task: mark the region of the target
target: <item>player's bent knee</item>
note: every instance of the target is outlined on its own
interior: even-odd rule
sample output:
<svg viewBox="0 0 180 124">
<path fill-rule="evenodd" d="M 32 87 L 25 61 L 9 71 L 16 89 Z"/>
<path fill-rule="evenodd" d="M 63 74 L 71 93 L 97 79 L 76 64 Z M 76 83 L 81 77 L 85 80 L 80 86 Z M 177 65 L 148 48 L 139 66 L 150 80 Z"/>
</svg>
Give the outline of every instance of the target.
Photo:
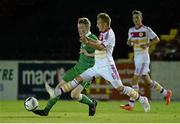
<svg viewBox="0 0 180 124">
<path fill-rule="evenodd" d="M 135 85 L 138 84 L 138 78 L 141 78 L 138 76 L 134 76 L 132 80 L 131 85 Z"/>
<path fill-rule="evenodd" d="M 75 89 L 72 90 L 71 95 L 72 98 L 78 100 L 82 91 L 83 91 L 83 86 L 82 85 L 78 85 Z"/>
<path fill-rule="evenodd" d="M 76 90 L 73 90 L 71 93 L 72 100 L 73 99 L 77 99 L 75 100 L 79 99 L 80 93 L 76 92 Z"/>
<path fill-rule="evenodd" d="M 83 78 L 80 76 L 78 76 L 75 78 L 76 80 L 79 84 L 83 82 Z"/>
<path fill-rule="evenodd" d="M 142 75 L 142 78 L 145 83 L 150 84 L 151 84 L 152 81 L 151 80 L 148 75 Z"/>
</svg>

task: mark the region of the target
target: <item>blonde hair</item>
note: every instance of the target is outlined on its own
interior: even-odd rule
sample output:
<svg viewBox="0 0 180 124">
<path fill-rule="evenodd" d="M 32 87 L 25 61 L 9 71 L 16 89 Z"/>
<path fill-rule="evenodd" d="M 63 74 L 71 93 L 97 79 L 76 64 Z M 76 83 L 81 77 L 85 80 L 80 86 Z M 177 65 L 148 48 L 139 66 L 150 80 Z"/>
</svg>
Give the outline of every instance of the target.
<svg viewBox="0 0 180 124">
<path fill-rule="evenodd" d="M 109 15 L 105 13 L 100 13 L 97 15 L 97 19 L 100 19 L 104 22 L 109 26 L 111 25 L 111 19 Z"/>
<path fill-rule="evenodd" d="M 132 12 L 132 16 L 136 14 L 140 15 L 142 19 L 142 12 L 138 10 L 133 10 Z"/>
<path fill-rule="evenodd" d="M 91 23 L 88 18 L 84 17 L 82 18 L 78 18 L 78 24 L 83 24 L 90 29 L 91 25 Z"/>
</svg>

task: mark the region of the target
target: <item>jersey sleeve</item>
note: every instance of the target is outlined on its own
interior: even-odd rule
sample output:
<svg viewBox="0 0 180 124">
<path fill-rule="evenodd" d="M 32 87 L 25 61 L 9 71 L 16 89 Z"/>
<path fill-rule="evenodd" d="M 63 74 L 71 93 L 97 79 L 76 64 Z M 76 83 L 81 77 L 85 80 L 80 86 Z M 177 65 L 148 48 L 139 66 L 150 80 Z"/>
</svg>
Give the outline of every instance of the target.
<svg viewBox="0 0 180 124">
<path fill-rule="evenodd" d="M 91 34 L 93 35 L 87 36 L 92 39 L 93 39 L 94 42 L 97 42 L 95 41 L 99 39 L 95 36 L 97 35 Z"/>
<path fill-rule="evenodd" d="M 149 39 L 153 39 L 158 36 L 156 34 L 149 26 L 147 29 L 147 32 Z"/>
<path fill-rule="evenodd" d="M 106 46 L 107 46 L 112 43 L 112 42 L 115 38 L 114 34 L 111 32 L 107 32 L 106 36 L 105 37 L 102 42 L 103 45 Z"/>
<path fill-rule="evenodd" d="M 132 38 L 131 34 L 131 30 L 129 28 L 128 35 L 128 39 L 126 40 L 130 40 Z"/>
</svg>

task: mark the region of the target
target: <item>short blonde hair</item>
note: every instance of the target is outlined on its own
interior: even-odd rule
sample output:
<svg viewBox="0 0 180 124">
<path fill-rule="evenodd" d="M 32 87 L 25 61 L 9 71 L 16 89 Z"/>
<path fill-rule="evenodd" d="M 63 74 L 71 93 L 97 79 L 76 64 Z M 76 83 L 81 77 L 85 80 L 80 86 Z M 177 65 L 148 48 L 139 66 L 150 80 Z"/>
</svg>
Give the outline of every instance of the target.
<svg viewBox="0 0 180 124">
<path fill-rule="evenodd" d="M 138 10 L 133 10 L 132 12 L 132 16 L 136 14 L 140 15 L 142 18 L 142 12 Z"/>
<path fill-rule="evenodd" d="M 78 24 L 83 24 L 90 29 L 91 25 L 91 23 L 88 18 L 84 17 L 82 18 L 78 18 Z"/>
<path fill-rule="evenodd" d="M 112 25 L 111 24 L 111 19 L 109 15 L 105 13 L 100 13 L 97 15 L 97 19 L 101 19 L 103 22 L 107 23 L 108 26 Z"/>
</svg>

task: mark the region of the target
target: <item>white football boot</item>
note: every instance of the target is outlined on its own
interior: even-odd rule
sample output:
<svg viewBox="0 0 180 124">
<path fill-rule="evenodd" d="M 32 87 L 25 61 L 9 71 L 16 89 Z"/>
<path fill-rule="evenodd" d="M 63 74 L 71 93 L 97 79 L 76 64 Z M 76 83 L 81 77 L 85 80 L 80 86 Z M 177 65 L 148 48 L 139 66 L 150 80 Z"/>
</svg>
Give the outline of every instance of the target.
<svg viewBox="0 0 180 124">
<path fill-rule="evenodd" d="M 149 112 L 150 110 L 150 105 L 147 97 L 143 97 L 144 99 L 145 100 L 141 103 L 143 107 L 145 112 Z"/>
</svg>

